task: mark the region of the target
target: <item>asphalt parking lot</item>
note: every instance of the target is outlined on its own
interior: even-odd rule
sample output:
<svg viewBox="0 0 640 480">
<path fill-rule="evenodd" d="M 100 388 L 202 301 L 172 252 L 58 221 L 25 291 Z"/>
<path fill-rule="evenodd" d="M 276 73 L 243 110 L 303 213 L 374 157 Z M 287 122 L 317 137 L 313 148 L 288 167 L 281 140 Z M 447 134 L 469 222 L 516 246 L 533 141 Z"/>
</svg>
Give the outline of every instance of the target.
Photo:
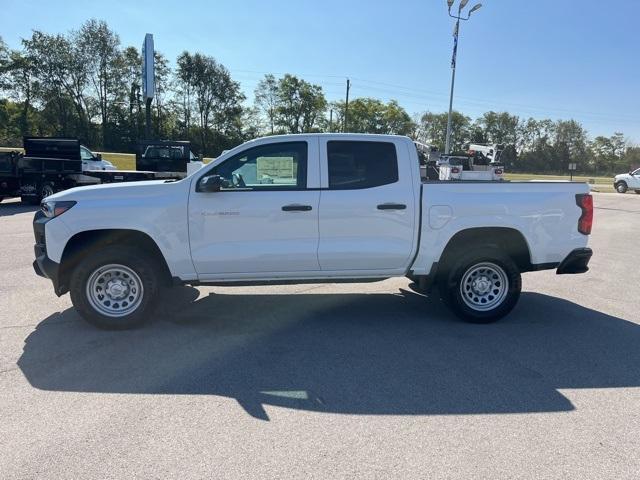
<svg viewBox="0 0 640 480">
<path fill-rule="evenodd" d="M 67 295 L 57 299 L 48 281 L 33 274 L 32 208 L 5 201 L 0 206 L 0 478 L 357 478 L 639 478 L 640 456 L 640 195 L 595 194 L 596 211 L 591 246 L 595 251 L 589 274 L 557 277 L 554 272 L 526 273 L 521 301 L 510 317 L 492 326 L 461 324 L 437 301 L 414 293 L 405 279 L 368 284 L 237 288 L 181 288 L 166 297 L 158 319 L 140 331 L 101 332 L 79 320 Z"/>
</svg>

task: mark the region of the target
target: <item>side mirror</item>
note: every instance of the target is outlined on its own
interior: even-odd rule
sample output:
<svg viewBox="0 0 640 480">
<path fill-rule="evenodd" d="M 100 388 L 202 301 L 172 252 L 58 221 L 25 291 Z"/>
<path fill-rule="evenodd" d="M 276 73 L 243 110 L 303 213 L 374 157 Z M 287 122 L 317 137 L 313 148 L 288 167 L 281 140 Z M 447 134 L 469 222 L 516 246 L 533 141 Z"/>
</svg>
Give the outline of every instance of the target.
<svg viewBox="0 0 640 480">
<path fill-rule="evenodd" d="M 102 160 L 102 155 L 101 153 L 97 153 L 96 156 L 96 157 L 98 160 Z"/>
<path fill-rule="evenodd" d="M 209 175 L 211 176 L 206 176 L 200 179 L 197 186 L 196 191 L 199 192 L 209 193 L 214 192 L 219 192 L 223 184 L 223 180 L 221 176 L 217 175 Z"/>
</svg>

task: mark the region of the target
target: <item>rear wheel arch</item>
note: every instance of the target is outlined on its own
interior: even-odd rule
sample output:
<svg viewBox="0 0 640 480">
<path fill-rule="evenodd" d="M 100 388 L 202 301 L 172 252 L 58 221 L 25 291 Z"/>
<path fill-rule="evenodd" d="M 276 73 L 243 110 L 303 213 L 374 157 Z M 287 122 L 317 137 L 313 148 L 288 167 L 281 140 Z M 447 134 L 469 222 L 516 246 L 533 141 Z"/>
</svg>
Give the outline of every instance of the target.
<svg viewBox="0 0 640 480">
<path fill-rule="evenodd" d="M 503 227 L 479 227 L 462 230 L 453 235 L 448 242 L 438 262 L 438 275 L 448 272 L 459 256 L 471 250 L 489 247 L 497 248 L 506 256 L 512 259 L 521 272 L 531 271 L 533 268 L 529 246 L 523 234 L 515 228 Z"/>
<path fill-rule="evenodd" d="M 115 245 L 133 248 L 157 263 L 160 276 L 159 283 L 164 286 L 170 286 L 172 277 L 167 262 L 156 242 L 147 234 L 138 230 L 124 229 L 103 229 L 80 232 L 71 237 L 65 246 L 60 263 L 60 284 L 63 292 L 68 291 L 72 272 L 80 263 L 83 259 L 102 248 Z"/>
</svg>

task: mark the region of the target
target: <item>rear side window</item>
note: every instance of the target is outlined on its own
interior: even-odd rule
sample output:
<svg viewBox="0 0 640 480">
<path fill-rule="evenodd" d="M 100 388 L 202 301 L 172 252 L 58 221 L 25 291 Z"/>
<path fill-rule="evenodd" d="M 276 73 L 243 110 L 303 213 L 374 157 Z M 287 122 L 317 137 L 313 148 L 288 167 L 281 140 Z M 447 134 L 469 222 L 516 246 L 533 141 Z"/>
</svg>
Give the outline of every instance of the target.
<svg viewBox="0 0 640 480">
<path fill-rule="evenodd" d="M 327 143 L 328 161 L 329 188 L 334 190 L 371 188 L 394 183 L 398 181 L 398 168 L 395 144 L 387 142 L 341 141 L 331 141 Z"/>
</svg>

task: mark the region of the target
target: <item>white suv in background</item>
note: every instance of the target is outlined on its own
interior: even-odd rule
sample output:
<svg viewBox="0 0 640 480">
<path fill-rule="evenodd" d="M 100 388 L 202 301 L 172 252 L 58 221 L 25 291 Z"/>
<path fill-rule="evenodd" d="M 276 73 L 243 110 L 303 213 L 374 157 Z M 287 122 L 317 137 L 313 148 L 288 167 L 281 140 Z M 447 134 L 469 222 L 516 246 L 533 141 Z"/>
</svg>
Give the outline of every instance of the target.
<svg viewBox="0 0 640 480">
<path fill-rule="evenodd" d="M 619 193 L 626 193 L 630 189 L 635 190 L 636 194 L 640 194 L 640 168 L 632 172 L 615 176 L 614 183 L 615 190 Z"/>
</svg>

